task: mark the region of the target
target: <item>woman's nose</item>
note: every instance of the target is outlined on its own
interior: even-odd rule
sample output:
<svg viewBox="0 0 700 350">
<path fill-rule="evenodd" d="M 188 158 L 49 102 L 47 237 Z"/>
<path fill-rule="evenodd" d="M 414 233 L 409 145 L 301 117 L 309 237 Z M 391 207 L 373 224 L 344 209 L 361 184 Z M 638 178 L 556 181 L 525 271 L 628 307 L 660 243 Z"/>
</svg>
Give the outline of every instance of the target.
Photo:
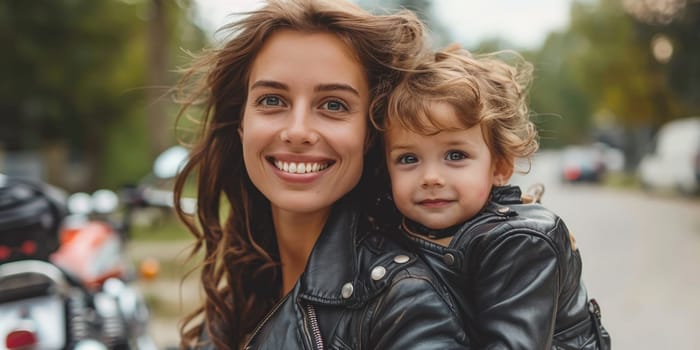
<svg viewBox="0 0 700 350">
<path fill-rule="evenodd" d="M 314 144 L 319 141 L 320 136 L 316 130 L 312 116 L 308 111 L 302 108 L 294 108 L 291 112 L 286 121 L 286 124 L 280 133 L 280 137 L 282 141 L 289 144 L 298 145 L 308 144 L 309 145 Z"/>
</svg>

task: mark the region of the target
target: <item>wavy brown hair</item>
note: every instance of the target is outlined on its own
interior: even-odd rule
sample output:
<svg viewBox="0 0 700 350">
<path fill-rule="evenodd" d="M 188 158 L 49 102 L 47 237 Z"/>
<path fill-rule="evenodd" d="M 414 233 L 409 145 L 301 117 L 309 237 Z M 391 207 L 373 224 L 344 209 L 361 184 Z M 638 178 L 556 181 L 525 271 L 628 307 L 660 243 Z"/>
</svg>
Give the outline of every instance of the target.
<svg viewBox="0 0 700 350">
<path fill-rule="evenodd" d="M 204 334 L 216 348 L 240 348 L 246 337 L 281 297 L 281 273 L 269 203 L 249 180 L 243 162 L 241 141 L 238 132 L 247 96 L 249 70 L 265 41 L 275 31 L 288 29 L 305 32 L 325 32 L 335 34 L 354 52 L 359 63 L 364 67 L 370 90 L 370 114 L 379 119 L 385 114 L 384 97 L 400 79 L 402 72 L 415 66 L 416 60 L 423 55 L 425 35 L 423 25 L 413 13 L 404 11 L 393 14 L 373 15 L 349 3 L 331 0 L 269 0 L 262 8 L 248 13 L 238 21 L 223 28 L 230 35 L 222 47 L 203 52 L 186 71 L 175 91 L 176 98 L 182 106 L 178 121 L 196 106 L 201 106 L 199 118 L 200 128 L 193 143 L 189 157 L 175 183 L 176 212 L 196 238 L 190 258 L 203 251 L 204 259 L 201 263 L 201 283 L 206 296 L 203 305 L 185 318 L 181 326 L 182 347 L 195 346 Z M 195 215 L 188 215 L 179 204 L 190 176 L 195 178 L 198 204 Z M 368 155 L 382 153 L 373 142 Z M 367 176 L 367 162 L 363 178 Z"/>
<path fill-rule="evenodd" d="M 529 117 L 527 94 L 532 78 L 532 65 L 514 51 L 504 51 L 474 56 L 467 51 L 453 45 L 435 54 L 433 58 L 422 63 L 416 68 L 416 72 L 407 74 L 390 95 L 388 99 L 388 116 L 384 122 L 376 122 L 377 126 L 382 129 L 397 125 L 417 133 L 428 135 L 447 129 L 454 129 L 454 126 L 442 125 L 431 116 L 431 103 L 436 102 L 446 103 L 454 108 L 462 127 L 468 128 L 481 123 L 484 138 L 498 165 L 515 169 L 515 159 L 529 159 L 538 149 L 537 132 Z"/>
</svg>

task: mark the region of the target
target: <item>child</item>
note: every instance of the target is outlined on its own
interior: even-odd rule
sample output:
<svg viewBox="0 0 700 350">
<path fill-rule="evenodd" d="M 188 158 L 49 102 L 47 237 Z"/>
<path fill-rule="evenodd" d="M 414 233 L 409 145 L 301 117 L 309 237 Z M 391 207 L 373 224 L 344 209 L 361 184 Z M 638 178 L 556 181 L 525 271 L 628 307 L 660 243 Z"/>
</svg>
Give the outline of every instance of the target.
<svg viewBox="0 0 700 350">
<path fill-rule="evenodd" d="M 494 55 L 476 58 L 454 47 L 436 54 L 433 61 L 427 62 L 405 78 L 388 98 L 386 119 L 380 127 L 385 131 L 385 147 L 394 203 L 403 216 L 402 228 L 418 245 L 426 258 L 458 302 L 477 348 L 500 349 L 609 349 L 609 336 L 601 325 L 596 301 L 589 301 L 581 277 L 581 257 L 564 223 L 558 216 L 537 204 L 523 204 L 519 187 L 507 186 L 518 158 L 529 159 L 538 147 L 535 128 L 528 118 L 526 91 L 532 69 L 527 62 L 513 67 Z"/>
</svg>

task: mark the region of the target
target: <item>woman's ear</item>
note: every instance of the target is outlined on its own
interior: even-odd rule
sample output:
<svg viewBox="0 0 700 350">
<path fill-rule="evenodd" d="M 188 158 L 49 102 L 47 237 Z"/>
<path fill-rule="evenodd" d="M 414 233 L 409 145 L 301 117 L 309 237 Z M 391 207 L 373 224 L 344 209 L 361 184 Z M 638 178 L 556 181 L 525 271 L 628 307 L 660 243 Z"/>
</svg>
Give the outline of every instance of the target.
<svg viewBox="0 0 700 350">
<path fill-rule="evenodd" d="M 239 126 L 237 130 L 240 140 L 241 139 L 243 138 L 243 130 L 242 126 Z"/>
</svg>

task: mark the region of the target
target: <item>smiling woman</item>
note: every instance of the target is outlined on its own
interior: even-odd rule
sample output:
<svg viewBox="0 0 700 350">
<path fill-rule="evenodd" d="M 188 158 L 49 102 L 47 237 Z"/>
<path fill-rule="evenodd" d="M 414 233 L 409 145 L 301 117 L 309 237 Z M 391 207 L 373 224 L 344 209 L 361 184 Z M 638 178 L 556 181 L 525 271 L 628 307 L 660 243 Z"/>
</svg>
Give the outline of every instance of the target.
<svg viewBox="0 0 700 350">
<path fill-rule="evenodd" d="M 367 135 L 368 86 L 362 67 L 349 52 L 346 45 L 335 35 L 327 33 L 306 33 L 289 30 L 281 30 L 271 35 L 261 49 L 251 68 L 248 95 L 241 125 L 238 129 L 243 147 L 243 158 L 248 175 L 254 186 L 269 200 L 277 237 L 281 261 L 298 262 L 282 264 L 283 293 L 289 292 L 304 269 L 305 258 L 310 254 L 316 237 L 321 231 L 333 203 L 352 189 L 361 177 L 365 139 L 357 135 Z M 312 169 L 317 171 L 306 172 L 307 165 Z M 310 233 L 309 239 L 299 239 Z M 298 72 L 306 72 L 302 77 Z"/>
<path fill-rule="evenodd" d="M 188 176 L 197 174 L 197 217 L 188 216 L 181 207 L 176 210 L 198 241 L 191 256 L 201 249 L 205 251 L 200 281 L 207 295 L 203 307 L 185 320 L 183 346 L 247 349 L 454 349 L 468 346 L 464 328 L 453 311 L 451 301 L 423 261 L 403 247 L 398 235 L 377 232 L 377 217 L 373 210 L 379 191 L 368 181 L 378 168 L 382 150 L 374 140 L 377 132 L 371 127 L 369 116 L 382 117 L 385 108 L 379 101 L 424 54 L 423 26 L 411 12 L 374 16 L 346 2 L 313 0 L 271 1 L 227 28 L 234 34 L 220 49 L 206 52 L 184 76 L 181 87 L 184 109 L 203 100 L 202 130 L 176 183 L 174 203 L 179 203 Z M 222 197 L 230 209 L 221 218 L 220 211 Z"/>
<path fill-rule="evenodd" d="M 271 35 L 263 46 L 251 68 L 249 81 L 250 85 L 242 124 L 239 130 L 243 146 L 243 157 L 247 171 L 253 183 L 271 202 L 273 217 L 284 212 L 315 212 L 324 217 L 328 216 L 329 206 L 353 188 L 361 176 L 365 139 L 356 135 L 367 135 L 368 84 L 362 67 L 338 36 L 327 33 L 301 33 L 297 31 L 283 30 Z M 285 283 L 285 292 L 290 289 L 296 277 Z M 320 232 L 320 226 L 306 231 Z M 316 166 L 316 171 L 307 172 L 307 163 L 312 170 Z M 312 191 L 315 196 L 309 196 L 307 191 Z M 314 221 L 304 220 L 308 225 Z"/>
</svg>

